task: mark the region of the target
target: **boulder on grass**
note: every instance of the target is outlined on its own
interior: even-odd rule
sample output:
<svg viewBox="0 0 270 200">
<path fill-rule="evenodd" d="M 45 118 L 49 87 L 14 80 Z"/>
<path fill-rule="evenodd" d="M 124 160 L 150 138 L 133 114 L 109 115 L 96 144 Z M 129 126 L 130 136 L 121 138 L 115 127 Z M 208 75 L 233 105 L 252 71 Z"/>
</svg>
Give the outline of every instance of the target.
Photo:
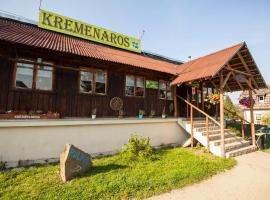
<svg viewBox="0 0 270 200">
<path fill-rule="evenodd" d="M 70 180 L 77 175 L 85 172 L 90 170 L 92 164 L 91 160 L 91 156 L 78 148 L 71 144 L 66 144 L 63 152 L 61 153 L 60 158 L 60 173 L 61 179 L 65 182 Z"/>
</svg>

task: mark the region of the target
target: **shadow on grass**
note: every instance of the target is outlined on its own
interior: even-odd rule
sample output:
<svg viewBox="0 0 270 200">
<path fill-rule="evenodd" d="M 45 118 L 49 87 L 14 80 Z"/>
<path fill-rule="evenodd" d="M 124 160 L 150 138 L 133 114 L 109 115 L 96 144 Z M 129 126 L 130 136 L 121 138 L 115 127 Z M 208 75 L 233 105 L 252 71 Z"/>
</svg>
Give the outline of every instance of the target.
<svg viewBox="0 0 270 200">
<path fill-rule="evenodd" d="M 108 164 L 108 165 L 92 166 L 89 171 L 86 172 L 78 176 L 79 177 L 83 177 L 92 176 L 97 174 L 110 172 L 115 170 L 127 168 L 127 166 L 126 165 L 112 164 Z"/>
</svg>

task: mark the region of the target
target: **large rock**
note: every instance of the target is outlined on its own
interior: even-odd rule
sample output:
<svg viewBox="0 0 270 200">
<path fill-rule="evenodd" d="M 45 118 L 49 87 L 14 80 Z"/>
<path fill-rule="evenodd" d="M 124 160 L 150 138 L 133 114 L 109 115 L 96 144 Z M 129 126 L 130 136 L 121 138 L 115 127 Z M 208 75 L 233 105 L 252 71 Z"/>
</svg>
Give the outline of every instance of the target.
<svg viewBox="0 0 270 200">
<path fill-rule="evenodd" d="M 60 171 L 61 179 L 65 182 L 70 180 L 75 176 L 82 173 L 87 171 L 90 170 L 92 164 L 91 161 L 91 156 L 73 145 L 69 144 L 66 144 L 63 152 L 61 153 L 60 158 Z"/>
</svg>

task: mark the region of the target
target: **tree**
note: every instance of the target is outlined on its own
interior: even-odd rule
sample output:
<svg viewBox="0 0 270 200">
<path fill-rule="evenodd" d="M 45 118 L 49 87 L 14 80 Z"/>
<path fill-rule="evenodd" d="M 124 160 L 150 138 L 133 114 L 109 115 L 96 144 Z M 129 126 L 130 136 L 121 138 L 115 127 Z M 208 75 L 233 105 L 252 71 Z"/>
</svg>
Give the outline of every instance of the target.
<svg viewBox="0 0 270 200">
<path fill-rule="evenodd" d="M 230 97 L 227 95 L 224 101 L 224 112 L 227 117 L 231 119 L 234 119 L 236 113 L 237 115 L 238 111 L 232 101 Z M 232 112 L 230 112 L 226 111 L 228 110 Z M 234 113 L 235 113 L 235 114 L 231 114 Z"/>
<path fill-rule="evenodd" d="M 262 123 L 266 125 L 270 125 L 270 112 L 267 113 L 262 116 Z"/>
</svg>

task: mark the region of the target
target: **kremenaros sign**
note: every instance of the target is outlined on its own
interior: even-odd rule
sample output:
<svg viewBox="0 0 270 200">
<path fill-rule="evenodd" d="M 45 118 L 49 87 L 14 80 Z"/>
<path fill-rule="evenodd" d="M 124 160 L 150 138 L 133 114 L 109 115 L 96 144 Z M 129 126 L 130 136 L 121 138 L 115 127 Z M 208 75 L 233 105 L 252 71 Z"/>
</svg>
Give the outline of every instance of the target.
<svg viewBox="0 0 270 200">
<path fill-rule="evenodd" d="M 89 40 L 97 42 L 116 47 L 128 50 L 137 52 L 141 53 L 141 45 L 140 40 L 121 34 L 99 27 L 85 23 L 66 17 L 51 12 L 40 10 L 39 16 L 39 20 L 38 27 L 62 33 Z"/>
</svg>

